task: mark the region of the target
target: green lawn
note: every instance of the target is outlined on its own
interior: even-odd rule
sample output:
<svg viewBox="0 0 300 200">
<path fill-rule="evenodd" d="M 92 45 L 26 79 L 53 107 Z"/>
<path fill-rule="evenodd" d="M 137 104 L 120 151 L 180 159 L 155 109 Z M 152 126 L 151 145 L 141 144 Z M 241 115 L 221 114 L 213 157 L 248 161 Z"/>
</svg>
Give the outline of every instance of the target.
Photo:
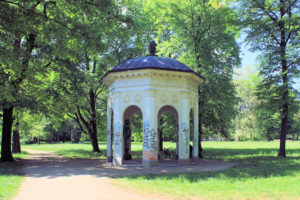
<svg viewBox="0 0 300 200">
<path fill-rule="evenodd" d="M 99 146 L 101 152 L 99 153 L 92 152 L 92 147 L 90 143 L 76 144 L 72 143 L 46 144 L 38 144 L 22 145 L 22 148 L 26 150 L 27 149 L 45 151 L 52 151 L 56 153 L 58 155 L 69 158 L 76 158 L 97 159 L 106 159 L 106 143 L 100 141 Z M 132 142 L 132 146 L 131 146 L 133 154 L 133 158 L 137 158 L 141 159 L 142 157 L 142 143 L 140 142 Z M 170 148 L 171 150 L 175 150 L 175 143 L 167 142 L 165 142 L 165 148 Z"/>
<path fill-rule="evenodd" d="M 272 142 L 203 142 L 203 146 L 205 150 L 204 157 L 212 159 L 220 159 L 243 163 L 243 167 L 232 168 L 225 171 L 215 172 L 206 172 L 191 174 L 169 175 L 145 176 L 118 178 L 114 182 L 120 186 L 151 193 L 157 193 L 161 195 L 167 194 L 173 196 L 175 199 L 199 197 L 205 199 L 300 199 L 300 142 L 287 141 L 287 154 L 288 158 L 282 159 L 276 157 L 279 144 L 278 140 Z"/>
<path fill-rule="evenodd" d="M 100 141 L 99 146 L 101 152 L 100 153 L 94 152 L 92 152 L 92 147 L 90 143 L 77 144 L 71 143 L 48 144 L 38 144 L 22 145 L 22 149 L 27 149 L 45 151 L 52 151 L 56 153 L 58 155 L 69 158 L 75 158 L 96 159 L 105 159 L 106 157 L 106 143 L 101 142 Z"/>
<path fill-rule="evenodd" d="M 29 155 L 25 152 L 21 153 L 23 154 L 15 154 L 13 155 L 16 161 L 16 162 L 9 162 L 1 163 L 0 161 L 0 200 L 6 200 L 11 199 L 17 194 L 19 186 L 21 185 L 22 180 L 24 180 L 25 176 L 21 171 L 21 167 L 19 162 L 17 162 L 19 159 L 23 159 Z"/>
<path fill-rule="evenodd" d="M 156 193 L 173 197 L 176 199 L 190 199 L 196 197 L 204 199 L 300 199 L 300 142 L 287 141 L 287 154 L 288 158 L 282 159 L 276 157 L 279 144 L 278 140 L 271 142 L 203 142 L 203 146 L 205 150 L 204 154 L 205 158 L 214 159 L 222 159 L 228 161 L 241 162 L 243 166 L 230 169 L 218 172 L 207 172 L 191 174 L 147 176 L 143 176 L 119 178 L 115 179 L 114 183 L 120 186 L 143 192 Z M 99 143 L 101 153 L 92 153 L 91 143 L 81 144 L 59 143 L 61 144 L 22 145 L 22 149 L 29 149 L 47 151 L 53 151 L 62 156 L 71 158 L 104 159 L 106 152 L 106 143 Z M 0 199 L 10 199 L 15 194 L 20 184 L 23 179 L 23 175 L 18 172 L 18 166 L 14 166 L 14 163 L 0 163 Z M 132 143 L 133 157 L 141 157 L 142 143 Z M 175 150 L 175 144 L 166 142 L 163 147 Z"/>
</svg>

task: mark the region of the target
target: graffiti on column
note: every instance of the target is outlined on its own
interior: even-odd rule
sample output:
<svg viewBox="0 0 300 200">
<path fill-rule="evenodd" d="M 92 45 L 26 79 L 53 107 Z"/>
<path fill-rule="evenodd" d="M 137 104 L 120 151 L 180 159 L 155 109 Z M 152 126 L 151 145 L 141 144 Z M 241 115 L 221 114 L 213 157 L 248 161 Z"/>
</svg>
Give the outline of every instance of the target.
<svg viewBox="0 0 300 200">
<path fill-rule="evenodd" d="M 158 140 L 157 135 L 157 131 L 156 133 L 154 129 L 153 128 L 150 132 L 150 149 L 158 150 L 158 146 L 157 141 Z"/>
<path fill-rule="evenodd" d="M 157 160 L 157 151 L 155 150 L 145 150 L 143 154 L 144 154 L 143 157 L 144 160 Z"/>
<path fill-rule="evenodd" d="M 150 135 L 149 137 L 150 122 L 148 121 L 147 121 L 143 123 L 143 148 L 149 149 L 150 148 L 149 145 L 149 139 Z"/>
<path fill-rule="evenodd" d="M 150 129 L 150 123 L 151 122 L 147 121 L 143 123 L 143 136 L 144 134 L 143 143 L 144 150 L 143 153 L 144 154 L 143 156 L 144 160 L 157 160 L 157 152 L 158 146 L 157 137 L 157 133 L 154 129 Z"/>
<path fill-rule="evenodd" d="M 114 143 L 115 147 L 119 147 L 117 146 L 121 145 L 121 135 L 120 130 L 121 132 L 120 123 L 118 122 L 117 121 L 114 125 Z"/>
<path fill-rule="evenodd" d="M 181 123 L 181 127 L 182 131 L 181 129 L 183 141 L 184 145 L 185 143 L 185 149 L 184 147 L 185 154 L 189 154 L 189 130 L 186 123 Z"/>
</svg>

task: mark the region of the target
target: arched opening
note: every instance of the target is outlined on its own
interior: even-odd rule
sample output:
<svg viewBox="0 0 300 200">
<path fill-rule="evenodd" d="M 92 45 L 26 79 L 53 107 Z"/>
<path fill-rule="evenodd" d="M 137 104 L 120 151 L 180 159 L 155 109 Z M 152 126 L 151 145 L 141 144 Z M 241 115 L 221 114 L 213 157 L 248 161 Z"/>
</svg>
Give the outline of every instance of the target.
<svg viewBox="0 0 300 200">
<path fill-rule="evenodd" d="M 124 120 L 123 134 L 124 140 L 124 152 L 123 157 L 124 161 L 135 159 L 141 160 L 142 156 L 142 154 L 138 149 L 138 144 L 134 142 L 142 142 L 143 140 L 143 119 L 142 112 L 140 108 L 134 105 L 133 105 L 131 106 L 130 106 L 125 110 L 123 118 Z"/>
<path fill-rule="evenodd" d="M 159 110 L 158 115 L 158 129 L 159 135 L 158 133 L 159 139 L 159 160 L 167 160 L 171 159 L 174 160 L 178 160 L 179 155 L 178 136 L 178 130 L 179 132 L 178 123 L 178 114 L 175 108 L 167 105 L 168 106 L 164 106 Z"/>
<path fill-rule="evenodd" d="M 195 142 L 194 137 L 194 118 L 193 109 L 190 110 L 189 120 L 189 124 L 190 136 L 189 145 L 190 143 L 189 148 L 189 158 L 192 159 L 194 154 L 193 152 L 194 150 L 195 145 L 194 140 Z"/>
</svg>

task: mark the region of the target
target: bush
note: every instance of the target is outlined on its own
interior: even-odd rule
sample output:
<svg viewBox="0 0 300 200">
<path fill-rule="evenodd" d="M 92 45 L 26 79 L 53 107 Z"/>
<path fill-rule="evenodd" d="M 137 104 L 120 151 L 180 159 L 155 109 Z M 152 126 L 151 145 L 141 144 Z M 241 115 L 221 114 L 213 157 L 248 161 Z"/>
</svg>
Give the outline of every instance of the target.
<svg viewBox="0 0 300 200">
<path fill-rule="evenodd" d="M 132 133 L 132 139 L 136 142 L 142 142 L 143 140 L 143 133 L 141 132 L 134 132 L 136 133 Z"/>
</svg>

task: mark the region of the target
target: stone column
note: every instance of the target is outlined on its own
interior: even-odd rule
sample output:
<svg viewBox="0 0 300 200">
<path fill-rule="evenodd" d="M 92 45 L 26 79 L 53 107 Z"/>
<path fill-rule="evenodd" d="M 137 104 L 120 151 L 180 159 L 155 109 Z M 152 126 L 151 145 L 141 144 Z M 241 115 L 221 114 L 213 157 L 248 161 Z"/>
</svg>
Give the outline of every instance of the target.
<svg viewBox="0 0 300 200">
<path fill-rule="evenodd" d="M 156 166 L 157 166 L 158 162 L 158 142 L 157 121 L 157 117 L 158 113 L 156 113 L 154 91 L 149 91 L 149 96 L 146 96 L 144 107 L 143 120 L 143 166 L 147 167 Z"/>
<path fill-rule="evenodd" d="M 112 162 L 112 139 L 111 141 L 112 137 L 110 136 L 112 136 L 111 123 L 112 113 L 110 108 L 108 104 L 107 106 L 107 162 Z"/>
<path fill-rule="evenodd" d="M 189 157 L 189 140 L 190 136 L 189 129 L 189 114 L 190 112 L 188 99 L 184 99 L 186 98 L 182 99 L 182 111 L 180 119 L 179 132 L 179 164 L 186 165 L 184 164 L 189 164 L 190 160 Z"/>
<path fill-rule="evenodd" d="M 198 157 L 198 150 L 199 142 L 198 144 L 199 128 L 199 120 L 198 122 L 199 113 L 198 98 L 196 98 L 194 106 L 194 134 L 193 141 L 194 139 L 193 144 L 194 142 L 193 149 L 193 160 L 196 160 Z"/>
<path fill-rule="evenodd" d="M 113 107 L 114 115 L 114 145 L 113 158 L 113 162 L 115 166 L 119 166 L 123 164 L 124 145 L 123 133 L 123 119 L 121 111 L 120 102 L 120 96 L 119 94 L 115 94 L 114 97 Z"/>
</svg>

